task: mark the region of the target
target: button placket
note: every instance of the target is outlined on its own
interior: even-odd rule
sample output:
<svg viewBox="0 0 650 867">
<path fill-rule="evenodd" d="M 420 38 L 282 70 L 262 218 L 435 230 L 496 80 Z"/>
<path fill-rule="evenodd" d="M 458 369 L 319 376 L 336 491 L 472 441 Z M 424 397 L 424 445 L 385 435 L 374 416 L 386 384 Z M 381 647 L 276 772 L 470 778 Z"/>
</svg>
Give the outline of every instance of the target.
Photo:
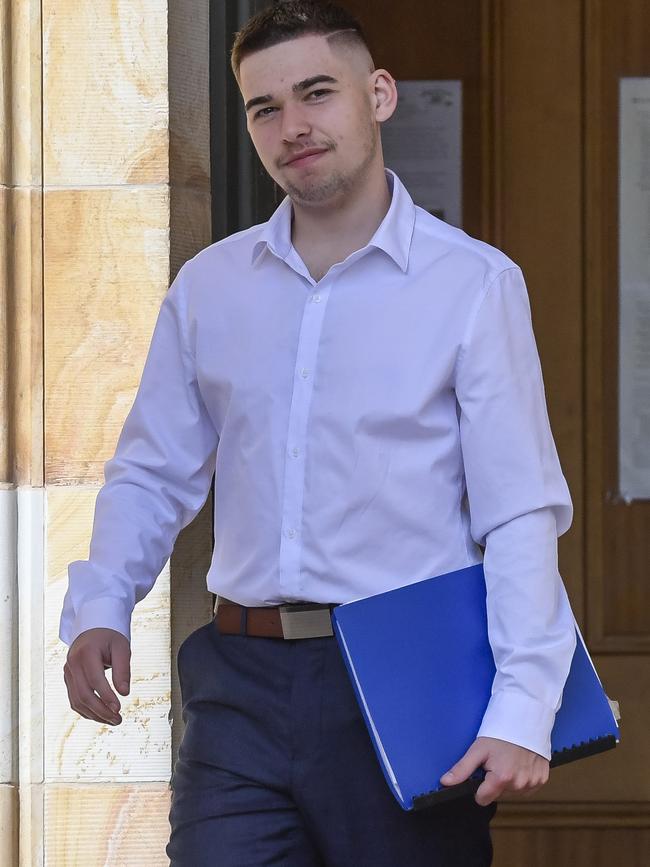
<svg viewBox="0 0 650 867">
<path fill-rule="evenodd" d="M 301 551 L 301 532 L 308 416 L 313 393 L 313 384 L 322 326 L 331 284 L 326 276 L 319 284 L 318 290 L 305 298 L 296 356 L 287 435 L 288 446 L 285 453 L 285 459 L 280 550 L 280 581 L 283 594 L 288 598 L 300 598 L 303 590 L 300 579 Z"/>
</svg>

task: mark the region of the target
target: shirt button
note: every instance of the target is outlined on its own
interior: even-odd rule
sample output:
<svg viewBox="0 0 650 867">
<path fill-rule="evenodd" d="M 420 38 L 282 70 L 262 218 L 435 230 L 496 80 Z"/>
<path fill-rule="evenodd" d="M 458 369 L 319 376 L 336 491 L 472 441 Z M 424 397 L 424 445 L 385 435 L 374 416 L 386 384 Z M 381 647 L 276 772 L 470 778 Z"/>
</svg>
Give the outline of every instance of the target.
<svg viewBox="0 0 650 867">
<path fill-rule="evenodd" d="M 292 454 L 295 458 L 296 457 L 299 455 L 299 449 L 296 447 L 295 446 L 292 450 Z"/>
<path fill-rule="evenodd" d="M 292 528 L 287 531 L 288 538 L 294 538 L 296 534 L 296 530 Z"/>
<path fill-rule="evenodd" d="M 303 378 L 308 378 L 310 372 L 309 369 L 305 368 L 304 367 L 301 371 L 301 374 Z"/>
<path fill-rule="evenodd" d="M 320 302 L 321 298 L 322 297 L 318 294 L 314 294 L 313 296 L 312 294 L 312 301 L 315 302 Z"/>
</svg>

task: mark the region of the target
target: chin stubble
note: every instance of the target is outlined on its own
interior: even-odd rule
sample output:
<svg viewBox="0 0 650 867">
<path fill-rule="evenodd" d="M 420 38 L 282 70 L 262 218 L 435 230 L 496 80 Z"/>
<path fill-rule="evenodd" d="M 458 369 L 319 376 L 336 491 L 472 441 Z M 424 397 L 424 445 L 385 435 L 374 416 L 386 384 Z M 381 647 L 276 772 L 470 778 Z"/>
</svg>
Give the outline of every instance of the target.
<svg viewBox="0 0 650 867">
<path fill-rule="evenodd" d="M 338 193 L 348 193 L 366 173 L 376 154 L 378 143 L 378 129 L 373 119 L 369 118 L 364 138 L 365 150 L 363 158 L 359 164 L 346 175 L 334 169 L 327 177 L 320 179 L 315 177 L 306 179 L 303 185 L 298 186 L 290 181 L 286 182 L 285 192 L 292 198 L 300 202 L 316 202 L 326 200 Z M 331 146 L 329 150 L 335 150 Z"/>
</svg>

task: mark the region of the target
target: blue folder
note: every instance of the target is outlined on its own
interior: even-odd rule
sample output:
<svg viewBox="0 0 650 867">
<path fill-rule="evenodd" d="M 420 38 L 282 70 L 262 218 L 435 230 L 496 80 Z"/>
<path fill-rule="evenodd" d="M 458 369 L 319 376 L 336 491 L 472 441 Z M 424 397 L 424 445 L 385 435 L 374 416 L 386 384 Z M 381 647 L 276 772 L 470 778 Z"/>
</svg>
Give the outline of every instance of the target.
<svg viewBox="0 0 650 867">
<path fill-rule="evenodd" d="M 485 574 L 481 563 L 337 606 L 331 611 L 334 631 L 379 762 L 391 790 L 403 810 L 418 810 L 477 790 L 487 772 L 480 766 L 467 781 L 447 787 L 440 783 L 440 777 L 463 756 L 475 739 L 489 701 L 496 668 L 488 637 Z M 551 767 L 614 748 L 619 741 L 618 703 L 607 698 L 574 617 L 577 636 L 576 647 L 551 736 Z"/>
</svg>

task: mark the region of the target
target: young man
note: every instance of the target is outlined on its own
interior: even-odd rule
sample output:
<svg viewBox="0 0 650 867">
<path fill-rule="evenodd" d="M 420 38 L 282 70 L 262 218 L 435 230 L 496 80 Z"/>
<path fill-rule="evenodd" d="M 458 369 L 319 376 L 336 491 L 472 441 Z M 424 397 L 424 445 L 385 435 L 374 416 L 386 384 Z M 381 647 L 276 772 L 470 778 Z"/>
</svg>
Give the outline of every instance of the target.
<svg viewBox="0 0 650 867">
<path fill-rule="evenodd" d="M 179 533 L 204 504 L 216 463 L 215 547 L 207 586 L 219 595 L 216 617 L 185 639 L 178 654 L 185 731 L 172 781 L 171 835 L 167 851 L 173 865 L 371 865 L 378 867 L 491 864 L 490 822 L 503 792 L 529 795 L 548 781 L 551 731 L 575 646 L 574 620 L 557 564 L 557 539 L 572 523 L 572 504 L 550 430 L 525 284 L 521 271 L 505 254 L 417 208 L 398 177 L 383 165 L 379 125 L 395 111 L 397 90 L 389 71 L 375 68 L 358 22 L 340 6 L 290 1 L 256 14 L 236 36 L 231 60 L 246 109 L 250 136 L 267 172 L 288 195 L 269 220 L 210 245 L 183 266 L 162 303 L 140 385 L 97 500 L 90 559 L 70 564 L 70 584 L 61 619 L 61 638 L 71 644 L 64 674 L 72 707 L 88 718 L 112 720 L 106 705 L 117 700 L 102 671 L 112 664 L 114 684 L 129 680 L 130 617 L 133 607 L 151 588 Z M 498 672 L 477 739 L 441 782 L 459 784 L 481 765 L 488 774 L 476 793 L 412 814 L 401 809 L 386 785 L 331 628 L 331 606 L 482 561 L 486 572 L 489 635 Z M 277 606 L 309 601 L 321 606 L 320 625 L 294 638 Z"/>
</svg>

